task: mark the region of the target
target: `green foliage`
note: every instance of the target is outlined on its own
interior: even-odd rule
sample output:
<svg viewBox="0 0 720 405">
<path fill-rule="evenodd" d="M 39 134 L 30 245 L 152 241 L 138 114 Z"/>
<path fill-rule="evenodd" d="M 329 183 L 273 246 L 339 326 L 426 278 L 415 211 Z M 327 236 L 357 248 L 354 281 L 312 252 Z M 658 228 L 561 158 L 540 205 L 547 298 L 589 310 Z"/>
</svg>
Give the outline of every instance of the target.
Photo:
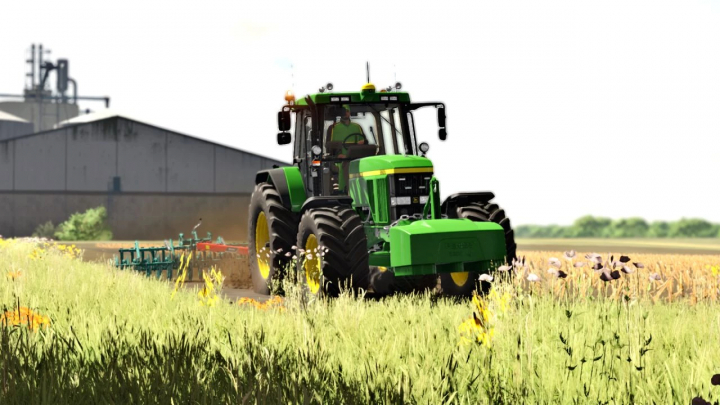
<svg viewBox="0 0 720 405">
<path fill-rule="evenodd" d="M 46 223 L 38 225 L 32 235 L 32 237 L 41 238 L 51 239 L 55 237 L 56 228 L 51 221 L 47 221 Z"/>
<path fill-rule="evenodd" d="M 668 234 L 669 237 L 715 237 L 718 233 L 718 225 L 709 222 L 701 219 L 689 219 L 683 218 L 671 225 Z"/>
<path fill-rule="evenodd" d="M 655 221 L 650 225 L 647 236 L 655 238 L 663 238 L 668 236 L 670 225 L 667 221 Z"/>
<path fill-rule="evenodd" d="M 608 236 L 608 229 L 612 222 L 610 218 L 594 217 L 589 215 L 580 218 L 575 221 L 568 232 L 568 237 L 595 238 Z"/>
<path fill-rule="evenodd" d="M 620 219 L 613 222 L 610 228 L 610 237 L 617 238 L 635 238 L 648 236 L 647 235 L 649 228 L 648 224 L 644 219 L 635 217 L 636 218 Z"/>
<path fill-rule="evenodd" d="M 552 237 L 563 237 L 564 233 L 564 228 L 556 225 L 545 226 L 531 225 L 523 225 L 515 228 L 515 235 L 518 237 L 543 238 Z"/>
<path fill-rule="evenodd" d="M 107 213 L 105 207 L 102 206 L 89 209 L 83 213 L 74 213 L 69 219 L 58 226 L 55 235 L 56 239 L 64 241 L 104 240 L 108 240 L 112 239 L 112 233 L 107 222 Z"/>
<path fill-rule="evenodd" d="M 702 219 L 682 219 L 676 222 L 656 221 L 650 224 L 644 219 L 637 217 L 620 219 L 613 221 L 608 218 L 585 216 L 578 219 L 569 227 L 554 225 L 543 226 L 537 225 L 521 225 L 516 228 L 515 235 L 520 238 L 664 238 L 668 237 L 675 238 L 691 238 L 695 237 L 708 238 L 720 237 L 720 224 L 714 224 Z"/>
</svg>

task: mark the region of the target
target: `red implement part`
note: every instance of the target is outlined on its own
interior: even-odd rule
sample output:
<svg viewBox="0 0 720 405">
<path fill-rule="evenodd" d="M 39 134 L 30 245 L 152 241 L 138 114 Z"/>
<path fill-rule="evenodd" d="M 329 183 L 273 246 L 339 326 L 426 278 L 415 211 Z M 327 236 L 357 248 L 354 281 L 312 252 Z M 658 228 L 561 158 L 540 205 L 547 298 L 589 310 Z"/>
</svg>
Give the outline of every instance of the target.
<svg viewBox="0 0 720 405">
<path fill-rule="evenodd" d="M 222 253 L 220 252 L 236 253 L 242 255 L 248 255 L 248 250 L 247 246 L 231 245 L 220 244 L 203 242 L 199 242 L 196 246 L 197 252 L 215 252 Z"/>
</svg>

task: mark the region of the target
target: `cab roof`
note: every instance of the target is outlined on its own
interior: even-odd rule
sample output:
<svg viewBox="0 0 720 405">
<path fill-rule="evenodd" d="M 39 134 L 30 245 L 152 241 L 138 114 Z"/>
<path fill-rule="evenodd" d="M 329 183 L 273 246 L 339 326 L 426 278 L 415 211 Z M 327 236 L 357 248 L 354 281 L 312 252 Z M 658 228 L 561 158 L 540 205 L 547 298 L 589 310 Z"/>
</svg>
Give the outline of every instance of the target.
<svg viewBox="0 0 720 405">
<path fill-rule="evenodd" d="M 310 94 L 309 96 L 313 103 L 318 104 L 334 104 L 357 103 L 394 103 L 410 103 L 410 98 L 408 92 L 376 92 L 373 90 L 366 90 L 359 92 L 338 92 Z M 297 100 L 295 104 L 301 106 L 308 105 L 304 97 Z"/>
</svg>

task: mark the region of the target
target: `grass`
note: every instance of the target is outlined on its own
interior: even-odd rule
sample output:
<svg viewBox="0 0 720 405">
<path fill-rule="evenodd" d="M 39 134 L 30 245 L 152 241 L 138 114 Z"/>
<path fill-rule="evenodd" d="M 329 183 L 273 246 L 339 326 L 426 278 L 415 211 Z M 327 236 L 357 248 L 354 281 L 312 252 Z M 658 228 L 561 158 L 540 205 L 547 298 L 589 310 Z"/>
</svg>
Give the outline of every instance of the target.
<svg viewBox="0 0 720 405">
<path fill-rule="evenodd" d="M 357 299 L 345 294 L 335 301 L 301 301 L 292 286 L 285 286 L 289 296 L 262 306 L 218 300 L 213 306 L 201 305 L 198 292 L 179 289 L 172 299 L 173 284 L 96 263 L 80 262 L 74 252 L 34 241 L 0 241 L 0 305 L 12 312 L 24 306 L 45 321 L 35 328 L 8 320 L 0 330 L 0 403 L 173 403 L 564 403 L 689 403 L 697 395 L 711 401 L 720 399 L 720 387 L 710 386 L 711 377 L 720 371 L 720 314 L 718 303 L 719 256 L 638 255 L 631 260 L 646 266 L 617 280 L 602 282 L 583 256 L 575 258 L 588 264 L 575 269 L 560 253 L 528 252 L 524 265 L 518 265 L 517 272 L 499 273 L 490 296 L 459 302 L 430 295 L 393 297 L 377 301 Z M 568 278 L 559 278 L 548 272 L 550 257 L 557 257 Z M 528 275 L 535 274 L 541 281 L 529 282 Z M 660 280 L 650 280 L 649 274 L 659 274 Z"/>
</svg>

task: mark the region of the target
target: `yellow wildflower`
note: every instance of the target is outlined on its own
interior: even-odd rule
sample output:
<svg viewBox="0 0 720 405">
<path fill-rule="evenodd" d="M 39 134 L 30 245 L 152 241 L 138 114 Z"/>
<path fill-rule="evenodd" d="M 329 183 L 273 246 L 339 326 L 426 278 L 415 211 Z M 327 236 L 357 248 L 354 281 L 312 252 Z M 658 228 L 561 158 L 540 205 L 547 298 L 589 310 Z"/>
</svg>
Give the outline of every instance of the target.
<svg viewBox="0 0 720 405">
<path fill-rule="evenodd" d="M 46 327 L 50 325 L 50 320 L 47 316 L 43 316 L 34 312 L 26 307 L 19 307 L 21 308 L 11 311 L 6 311 L 2 317 L 0 317 L 0 323 L 3 326 L 19 326 L 25 324 L 33 331 L 37 331 L 41 327 Z"/>
<path fill-rule="evenodd" d="M 475 308 L 472 318 L 465 320 L 458 328 L 461 335 L 460 344 L 468 344 L 474 340 L 486 347 L 490 347 L 492 339 L 494 335 L 494 329 L 490 324 L 493 315 L 489 308 L 488 303 L 474 292 L 472 301 Z"/>
<path fill-rule="evenodd" d="M 203 273 L 203 277 L 205 284 L 202 290 L 199 291 L 198 296 L 200 299 L 200 305 L 214 306 L 218 299 L 216 290 L 221 290 L 224 279 L 221 273 L 212 266 L 209 276 L 207 273 Z"/>
<path fill-rule="evenodd" d="M 188 256 L 186 261 L 184 252 L 180 259 L 180 266 L 178 269 L 178 273 L 179 275 L 176 280 L 173 291 L 171 295 L 171 300 L 173 299 L 178 290 L 180 286 L 184 285 L 185 280 L 187 275 L 187 270 L 190 260 L 192 256 L 192 252 Z"/>
</svg>

